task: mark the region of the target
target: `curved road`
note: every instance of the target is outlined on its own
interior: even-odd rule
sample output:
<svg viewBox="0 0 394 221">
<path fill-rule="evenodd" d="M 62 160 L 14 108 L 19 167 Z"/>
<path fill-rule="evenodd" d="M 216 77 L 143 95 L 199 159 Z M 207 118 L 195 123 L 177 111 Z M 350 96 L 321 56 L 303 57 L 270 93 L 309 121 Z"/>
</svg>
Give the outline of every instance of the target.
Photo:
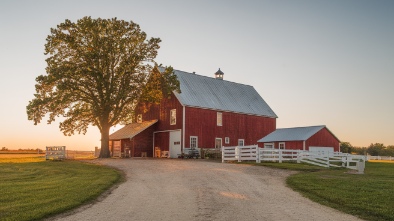
<svg viewBox="0 0 394 221">
<path fill-rule="evenodd" d="M 292 173 L 288 171 L 255 166 L 232 164 L 225 164 L 203 160 L 157 159 L 100 159 L 95 162 L 119 168 L 125 172 L 127 180 L 103 199 L 91 205 L 87 205 L 72 212 L 55 217 L 50 220 L 103 220 L 107 221 L 116 220 L 199 220 L 203 221 L 212 220 L 319 220 L 351 221 L 359 219 L 313 202 L 303 197 L 285 186 L 285 178 Z"/>
</svg>

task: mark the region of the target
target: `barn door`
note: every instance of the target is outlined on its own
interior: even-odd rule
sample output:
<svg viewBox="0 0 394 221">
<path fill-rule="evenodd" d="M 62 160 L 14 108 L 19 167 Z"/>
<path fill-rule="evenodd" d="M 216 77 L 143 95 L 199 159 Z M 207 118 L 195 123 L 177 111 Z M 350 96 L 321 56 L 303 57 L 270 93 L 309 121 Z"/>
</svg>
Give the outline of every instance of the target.
<svg viewBox="0 0 394 221">
<path fill-rule="evenodd" d="M 222 145 L 222 138 L 215 138 L 215 148 L 221 149 Z"/>
<path fill-rule="evenodd" d="M 172 131 L 170 132 L 169 147 L 169 152 L 170 158 L 178 158 L 178 157 L 181 153 L 181 131 Z"/>
</svg>

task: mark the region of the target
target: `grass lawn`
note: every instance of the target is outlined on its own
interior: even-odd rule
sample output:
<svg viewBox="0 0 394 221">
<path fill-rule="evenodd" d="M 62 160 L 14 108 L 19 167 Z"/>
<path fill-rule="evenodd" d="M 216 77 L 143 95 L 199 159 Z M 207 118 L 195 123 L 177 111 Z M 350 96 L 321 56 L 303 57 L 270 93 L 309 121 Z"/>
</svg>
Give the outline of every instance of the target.
<svg viewBox="0 0 394 221">
<path fill-rule="evenodd" d="M 0 159 L 0 188 L 1 192 L 0 197 L 0 220 L 38 220 L 69 210 L 94 199 L 121 179 L 121 173 L 114 169 L 98 165 L 90 164 L 77 161 L 46 161 L 42 158 L 25 158 L 11 159 Z"/>
<path fill-rule="evenodd" d="M 366 162 L 365 174 L 359 175 L 346 173 L 348 169 L 324 169 L 314 172 L 303 172 L 290 176 L 287 180 L 287 185 L 305 196 L 319 203 L 359 217 L 368 220 L 394 220 L 394 164 L 390 163 L 386 163 Z"/>
<path fill-rule="evenodd" d="M 291 163 L 283 162 L 285 163 L 269 162 L 264 162 L 260 163 L 250 162 L 244 161 L 246 162 L 239 162 L 242 164 L 249 164 L 261 166 L 265 166 L 275 168 L 291 170 L 309 172 L 313 172 L 323 170 L 327 169 L 319 166 L 315 166 L 310 164 L 302 163 Z"/>
</svg>

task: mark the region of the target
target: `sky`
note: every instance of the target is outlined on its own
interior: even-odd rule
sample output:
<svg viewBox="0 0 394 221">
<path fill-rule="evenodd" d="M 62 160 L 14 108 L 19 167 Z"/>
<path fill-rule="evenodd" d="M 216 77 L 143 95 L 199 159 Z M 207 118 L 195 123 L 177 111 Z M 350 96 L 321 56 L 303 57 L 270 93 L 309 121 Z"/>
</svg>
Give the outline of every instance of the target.
<svg viewBox="0 0 394 221">
<path fill-rule="evenodd" d="M 71 150 L 94 150 L 95 146 L 100 146 L 100 134 L 97 128 L 91 126 L 85 135 L 64 136 L 59 129 L 60 118 L 48 126 L 45 119 L 39 126 L 27 120 L 26 107 L 35 92 L 35 77 L 45 74 L 44 46 L 51 29 L 68 19 L 74 22 L 85 16 L 121 19 L 138 23 L 149 37 L 158 37 L 162 40 L 156 62 L 180 70 L 213 77 L 219 67 L 223 72 L 225 80 L 253 86 L 278 116 L 277 128 L 325 125 L 343 142 L 349 142 L 354 146 L 367 146 L 373 143 L 394 144 L 394 1 L 337 0 L 323 1 L 316 0 L 260 1 L 245 0 L 153 1 L 124 1 L 116 0 L 106 1 L 70 0 L 66 1 L 44 0 L 28 1 L 0 0 L 0 147 L 11 149 L 39 148 L 44 150 L 46 146 L 65 146 Z M 115 131 L 119 126 L 110 130 Z"/>
</svg>

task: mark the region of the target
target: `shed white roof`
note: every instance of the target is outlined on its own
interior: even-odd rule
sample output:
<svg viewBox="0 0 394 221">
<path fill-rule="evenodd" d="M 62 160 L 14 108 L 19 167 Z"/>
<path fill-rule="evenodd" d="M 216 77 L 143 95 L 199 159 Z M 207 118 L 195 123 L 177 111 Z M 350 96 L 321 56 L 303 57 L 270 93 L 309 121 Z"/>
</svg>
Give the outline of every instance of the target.
<svg viewBox="0 0 394 221">
<path fill-rule="evenodd" d="M 321 125 L 317 126 L 302 127 L 288 128 L 284 128 L 278 129 L 259 140 L 257 141 L 260 142 L 265 142 L 286 141 L 304 141 L 306 140 L 315 134 L 322 129 L 326 127 L 325 125 Z"/>
<path fill-rule="evenodd" d="M 277 116 L 274 112 L 264 100 L 252 86 L 232 82 L 228 81 L 181 71 L 177 70 L 174 70 L 175 75 L 179 78 L 181 93 L 173 92 L 183 106 L 195 107 L 225 111 L 239 113 L 277 118 Z"/>
</svg>

